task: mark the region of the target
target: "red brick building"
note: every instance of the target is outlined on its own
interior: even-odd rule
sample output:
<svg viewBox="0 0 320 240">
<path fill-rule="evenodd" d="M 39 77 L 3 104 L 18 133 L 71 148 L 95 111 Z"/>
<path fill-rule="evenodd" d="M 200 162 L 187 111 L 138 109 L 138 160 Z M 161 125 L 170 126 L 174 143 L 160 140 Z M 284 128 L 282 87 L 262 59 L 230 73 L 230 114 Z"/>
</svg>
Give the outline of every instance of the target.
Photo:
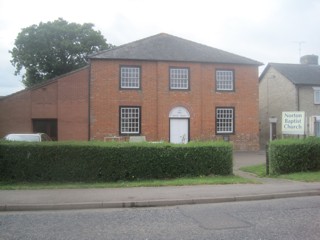
<svg viewBox="0 0 320 240">
<path fill-rule="evenodd" d="M 35 87 L 18 92 L 0 99 L 0 138 L 9 133 L 19 133 L 44 132 L 56 140 L 88 140 L 88 89 L 89 67 L 85 67 L 46 82 Z"/>
<path fill-rule="evenodd" d="M 45 85 L 8 96 L 0 100 L 0 109 L 1 113 L 0 122 L 0 135 L 10 132 L 27 131 L 35 130 L 36 119 L 55 120 L 57 124 L 57 139 L 62 140 L 74 139 L 79 140 L 103 140 L 114 136 L 126 139 L 131 135 L 145 136 L 148 141 L 158 141 L 162 140 L 177 143 L 199 140 L 227 139 L 234 143 L 235 149 L 244 150 L 259 150 L 258 71 L 259 62 L 217 49 L 166 34 L 159 34 L 154 36 L 117 47 L 91 56 L 90 65 L 85 68 L 49 82 Z M 19 120 L 18 100 L 26 98 L 31 100 L 20 100 L 25 104 L 24 111 L 28 108 L 32 110 L 23 114 L 23 119 Z M 16 116 L 7 131 L 6 126 L 10 120 L 10 116 Z M 50 103 L 49 98 L 54 100 Z M 46 86 L 47 90 L 42 89 Z"/>
</svg>

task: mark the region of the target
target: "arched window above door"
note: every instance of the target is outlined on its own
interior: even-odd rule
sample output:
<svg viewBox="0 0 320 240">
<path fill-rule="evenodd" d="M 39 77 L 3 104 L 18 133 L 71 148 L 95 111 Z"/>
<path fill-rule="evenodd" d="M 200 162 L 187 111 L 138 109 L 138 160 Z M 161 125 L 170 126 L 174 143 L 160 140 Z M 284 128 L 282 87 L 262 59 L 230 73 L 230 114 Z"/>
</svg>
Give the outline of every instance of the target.
<svg viewBox="0 0 320 240">
<path fill-rule="evenodd" d="M 182 107 L 176 107 L 172 109 L 169 114 L 169 118 L 190 118 L 190 114 L 186 108 Z"/>
</svg>

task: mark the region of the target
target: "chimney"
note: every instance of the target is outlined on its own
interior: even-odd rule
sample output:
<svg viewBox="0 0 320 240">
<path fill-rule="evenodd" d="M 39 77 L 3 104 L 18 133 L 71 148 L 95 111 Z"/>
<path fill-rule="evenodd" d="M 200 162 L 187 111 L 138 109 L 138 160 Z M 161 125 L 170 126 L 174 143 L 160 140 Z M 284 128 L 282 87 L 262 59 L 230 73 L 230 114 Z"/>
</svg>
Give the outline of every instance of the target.
<svg viewBox="0 0 320 240">
<path fill-rule="evenodd" d="M 300 63 L 302 64 L 311 65 L 318 65 L 318 56 L 316 55 L 304 55 L 306 56 L 302 56 L 300 59 Z"/>
</svg>

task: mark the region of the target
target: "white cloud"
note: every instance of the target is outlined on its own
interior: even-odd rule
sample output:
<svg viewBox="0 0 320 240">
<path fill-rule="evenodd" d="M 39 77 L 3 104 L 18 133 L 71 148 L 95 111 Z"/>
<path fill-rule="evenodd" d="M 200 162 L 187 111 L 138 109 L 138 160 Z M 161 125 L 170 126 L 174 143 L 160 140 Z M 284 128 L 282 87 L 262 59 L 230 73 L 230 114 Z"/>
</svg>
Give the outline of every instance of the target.
<svg viewBox="0 0 320 240">
<path fill-rule="evenodd" d="M 11 94 L 14 88 L 7 86 L 9 82 L 21 89 L 20 77 L 13 76 L 14 70 L 10 63 L 11 55 L 7 52 L 14 47 L 14 40 L 21 29 L 40 22 L 52 21 L 60 17 L 70 22 L 82 23 L 87 22 L 95 24 L 95 29 L 100 30 L 110 44 L 120 45 L 159 33 L 164 32 L 258 60 L 266 64 L 270 62 L 299 62 L 299 51 L 297 41 L 303 41 L 301 54 L 320 54 L 319 44 L 320 40 L 320 29 L 315 26 L 320 26 L 320 1 L 316 0 L 303 1 L 299 0 L 170 0 L 93 0 L 89 1 L 77 0 L 59 0 L 46 2 L 39 0 L 20 1 L 16 0 L 0 0 L 0 68 L 1 72 L 0 79 L 0 95 Z"/>
</svg>

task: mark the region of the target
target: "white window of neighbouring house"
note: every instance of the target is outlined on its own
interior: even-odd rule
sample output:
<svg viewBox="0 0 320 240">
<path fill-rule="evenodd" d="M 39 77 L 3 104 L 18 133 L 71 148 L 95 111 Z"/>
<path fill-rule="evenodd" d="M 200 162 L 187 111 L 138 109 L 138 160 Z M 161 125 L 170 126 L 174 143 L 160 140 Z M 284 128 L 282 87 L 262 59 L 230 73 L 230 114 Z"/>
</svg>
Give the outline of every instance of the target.
<svg viewBox="0 0 320 240">
<path fill-rule="evenodd" d="M 216 73 L 216 90 L 219 91 L 234 91 L 234 71 L 232 70 L 217 70 Z"/>
<path fill-rule="evenodd" d="M 120 69 L 120 88 L 123 89 L 140 89 L 141 87 L 141 68 L 136 66 L 121 66 Z"/>
<path fill-rule="evenodd" d="M 313 87 L 314 91 L 314 104 L 320 104 L 320 87 Z"/>
<path fill-rule="evenodd" d="M 131 134 L 135 135 L 140 134 L 141 130 L 141 108 L 139 107 L 120 107 L 120 134 L 122 135 Z"/>
<path fill-rule="evenodd" d="M 315 128 L 315 136 L 320 137 L 320 116 L 318 116 L 316 117 Z"/>
<path fill-rule="evenodd" d="M 189 81 L 189 69 L 187 68 L 177 68 L 171 67 L 170 70 L 170 89 L 173 90 L 189 90 L 190 86 Z"/>
<path fill-rule="evenodd" d="M 218 107 L 220 108 L 216 108 L 216 133 L 219 134 L 229 134 L 234 133 L 234 108 L 222 108 Z"/>
</svg>

